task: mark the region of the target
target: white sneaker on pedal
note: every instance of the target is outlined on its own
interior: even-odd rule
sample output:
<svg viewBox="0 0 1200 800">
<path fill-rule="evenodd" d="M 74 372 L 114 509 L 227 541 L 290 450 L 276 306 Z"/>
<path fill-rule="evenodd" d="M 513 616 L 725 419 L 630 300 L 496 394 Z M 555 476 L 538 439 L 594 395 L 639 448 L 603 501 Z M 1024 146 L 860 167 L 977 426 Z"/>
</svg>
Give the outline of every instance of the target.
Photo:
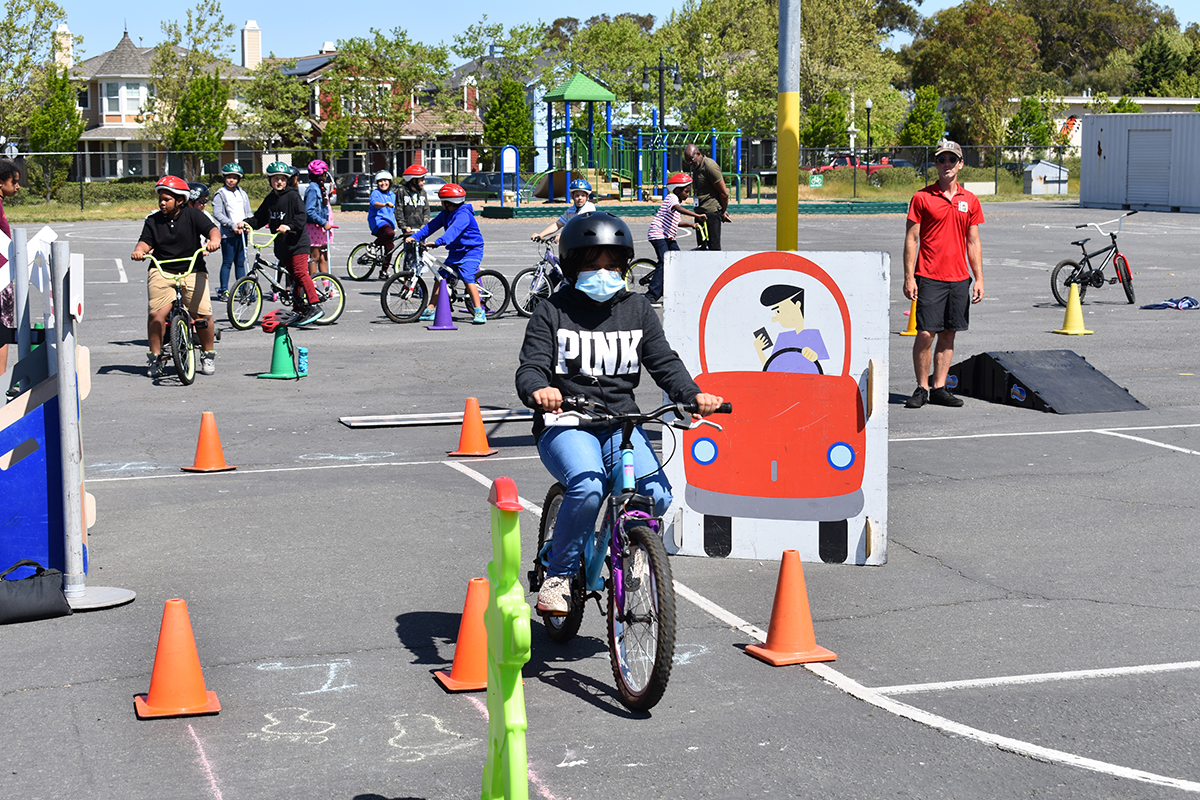
<svg viewBox="0 0 1200 800">
<path fill-rule="evenodd" d="M 539 592 L 537 603 L 538 613 L 550 615 L 567 615 L 570 610 L 570 578 L 565 576 L 553 576 L 545 579 Z"/>
<path fill-rule="evenodd" d="M 199 373 L 206 375 L 211 375 L 215 374 L 215 352 L 211 351 L 204 351 L 201 356 L 199 366 Z"/>
</svg>

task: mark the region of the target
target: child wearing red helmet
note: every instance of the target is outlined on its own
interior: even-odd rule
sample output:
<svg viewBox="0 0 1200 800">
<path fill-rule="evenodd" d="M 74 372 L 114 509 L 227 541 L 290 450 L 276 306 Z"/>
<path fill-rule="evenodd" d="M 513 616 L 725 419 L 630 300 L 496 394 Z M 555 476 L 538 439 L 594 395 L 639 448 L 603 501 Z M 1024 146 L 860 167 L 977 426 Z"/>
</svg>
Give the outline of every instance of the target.
<svg viewBox="0 0 1200 800">
<path fill-rule="evenodd" d="M 679 220 L 681 214 L 697 219 L 705 219 L 705 215 L 684 208 L 682 204 L 688 197 L 692 182 L 691 177 L 685 173 L 677 173 L 669 177 L 667 184 L 668 191 L 649 227 L 648 239 L 655 251 L 659 267 L 652 274 L 646 297 L 653 302 L 660 301 L 663 290 L 663 268 L 666 252 L 680 250 L 676 239 L 679 227 L 694 227 L 694 223 Z"/>
<path fill-rule="evenodd" d="M 459 184 L 447 183 L 439 189 L 442 211 L 435 218 L 408 237 L 405 242 L 414 243 L 424 241 L 429 234 L 442 228 L 446 232 L 434 241 L 433 246 L 447 246 L 445 265 L 456 268 L 472 300 L 474 311 L 472 322 L 476 324 L 486 324 L 486 313 L 481 304 L 476 277 L 483 256 L 484 242 L 474 215 L 473 205 L 465 203 L 465 191 Z M 432 321 L 440 287 L 435 285 L 429 304 L 418 321 Z"/>
</svg>

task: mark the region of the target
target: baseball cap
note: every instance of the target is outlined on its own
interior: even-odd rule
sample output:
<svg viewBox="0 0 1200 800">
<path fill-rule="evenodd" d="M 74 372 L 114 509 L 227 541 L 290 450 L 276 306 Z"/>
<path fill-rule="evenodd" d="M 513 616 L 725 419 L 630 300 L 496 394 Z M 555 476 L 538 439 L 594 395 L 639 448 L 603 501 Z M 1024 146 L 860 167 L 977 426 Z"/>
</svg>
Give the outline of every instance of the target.
<svg viewBox="0 0 1200 800">
<path fill-rule="evenodd" d="M 961 160 L 963 157 L 963 153 L 959 144 L 950 140 L 944 139 L 938 142 L 935 150 L 934 157 L 943 153 L 949 152 L 955 154 Z"/>
</svg>

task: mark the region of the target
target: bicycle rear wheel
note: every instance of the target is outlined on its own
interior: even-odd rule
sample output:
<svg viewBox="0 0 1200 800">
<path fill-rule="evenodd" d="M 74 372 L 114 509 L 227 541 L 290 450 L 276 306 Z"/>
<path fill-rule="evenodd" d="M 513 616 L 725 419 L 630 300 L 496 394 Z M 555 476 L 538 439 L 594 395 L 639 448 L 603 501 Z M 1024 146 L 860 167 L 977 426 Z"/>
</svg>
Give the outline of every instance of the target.
<svg viewBox="0 0 1200 800">
<path fill-rule="evenodd" d="M 1127 260 L 1122 254 L 1117 254 L 1114 259 L 1114 266 L 1123 288 L 1129 304 L 1135 304 L 1135 294 L 1132 282 L 1131 272 Z"/>
<path fill-rule="evenodd" d="M 263 299 L 261 288 L 253 277 L 247 276 L 235 282 L 226 302 L 228 320 L 235 329 L 244 330 L 251 328 L 256 324 L 262 311 Z"/>
<path fill-rule="evenodd" d="M 401 273 L 393 275 L 385 281 L 380 294 L 381 307 L 386 316 L 394 322 L 403 323 L 415 321 L 428 305 L 429 295 L 427 286 L 422 279 Z"/>
<path fill-rule="evenodd" d="M 169 329 L 173 360 L 180 379 L 184 385 L 190 385 L 194 381 L 196 369 L 196 360 L 195 349 L 193 345 L 191 327 L 183 314 L 173 314 L 169 323 Z"/>
<path fill-rule="evenodd" d="M 345 298 L 344 291 L 339 279 L 328 273 L 318 273 L 313 279 L 318 295 L 318 302 L 322 303 L 323 315 L 315 324 L 320 325 L 326 325 L 334 323 L 343 313 L 345 306 Z"/>
<path fill-rule="evenodd" d="M 350 253 L 347 260 L 347 273 L 352 280 L 363 281 L 369 278 L 382 259 L 382 248 L 374 243 L 362 243 L 355 246 Z"/>
<path fill-rule="evenodd" d="M 1078 284 L 1080 301 L 1082 301 L 1087 289 L 1087 284 L 1079 280 L 1082 270 L 1079 264 L 1073 260 L 1063 260 L 1053 269 L 1051 277 L 1051 286 L 1054 296 L 1058 303 L 1064 307 L 1068 304 L 1071 284 Z"/>
<path fill-rule="evenodd" d="M 633 293 L 645 294 L 649 289 L 649 285 L 652 274 L 659 267 L 656 261 L 644 258 L 633 260 L 626 276 L 626 289 Z"/>
<path fill-rule="evenodd" d="M 666 689 L 672 666 L 675 641 L 675 601 L 670 564 L 662 540 L 647 527 L 638 526 L 628 532 L 630 554 L 624 561 L 624 609 L 616 608 L 615 581 L 610 585 L 608 607 L 610 661 L 622 703 L 632 710 L 646 711 L 658 703 Z"/>
<path fill-rule="evenodd" d="M 543 503 L 537 548 L 535 552 L 533 568 L 528 575 L 531 592 L 537 592 L 544 581 L 546 572 L 546 561 L 549 557 L 554 528 L 565 490 L 561 484 L 557 482 L 551 486 Z M 582 573 L 577 573 L 571 580 L 571 610 L 567 615 L 557 616 L 544 616 L 543 620 L 548 637 L 553 641 L 560 643 L 566 642 L 576 636 L 581 624 L 586 599 L 584 595 Z"/>
<path fill-rule="evenodd" d="M 512 282 L 511 289 L 515 309 L 521 317 L 530 317 L 539 302 L 548 298 L 552 292 L 552 288 L 546 274 L 538 267 L 524 269 L 517 273 Z"/>
<path fill-rule="evenodd" d="M 476 277 L 476 284 L 479 291 L 481 304 L 488 317 L 499 316 L 507 307 L 509 303 L 509 288 L 508 281 L 498 272 L 491 270 L 480 270 Z"/>
</svg>

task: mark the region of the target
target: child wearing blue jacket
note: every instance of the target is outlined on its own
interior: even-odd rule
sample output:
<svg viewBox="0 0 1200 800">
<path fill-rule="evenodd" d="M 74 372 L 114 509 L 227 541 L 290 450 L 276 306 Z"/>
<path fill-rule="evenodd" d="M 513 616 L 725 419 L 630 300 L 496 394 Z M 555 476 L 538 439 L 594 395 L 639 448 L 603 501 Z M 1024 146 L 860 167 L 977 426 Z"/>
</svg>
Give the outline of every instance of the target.
<svg viewBox="0 0 1200 800">
<path fill-rule="evenodd" d="M 370 232 L 376 237 L 374 244 L 383 246 L 385 254 L 385 264 L 390 263 L 391 255 L 394 245 L 396 222 L 395 213 L 396 195 L 392 188 L 392 174 L 384 169 L 374 176 L 376 187 L 371 194 L 367 219 Z"/>
<path fill-rule="evenodd" d="M 448 252 L 444 262 L 447 266 L 456 268 L 470 295 L 474 309 L 473 324 L 486 324 L 486 313 L 481 304 L 476 278 L 483 256 L 484 242 L 474 215 L 473 207 L 465 202 L 465 191 L 459 184 L 447 183 L 437 192 L 443 209 L 434 219 L 408 237 L 407 242 L 420 242 L 425 240 L 429 234 L 442 228 L 446 232 L 434 241 L 433 246 L 446 246 Z M 429 304 L 418 321 L 433 321 L 440 285 L 435 285 Z"/>
</svg>

